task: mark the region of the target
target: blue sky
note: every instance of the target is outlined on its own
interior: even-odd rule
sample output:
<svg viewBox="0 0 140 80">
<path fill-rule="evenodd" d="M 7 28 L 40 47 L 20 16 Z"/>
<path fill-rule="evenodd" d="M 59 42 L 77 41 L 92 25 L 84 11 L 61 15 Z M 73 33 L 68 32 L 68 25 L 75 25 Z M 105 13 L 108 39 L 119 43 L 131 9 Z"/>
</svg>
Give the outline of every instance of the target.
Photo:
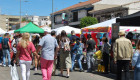
<svg viewBox="0 0 140 80">
<path fill-rule="evenodd" d="M 32 15 L 45 16 L 49 16 L 52 11 L 52 0 L 22 0 L 22 15 L 25 15 L 27 13 L 28 15 Z M 20 0 L 0 0 L 0 4 L 1 14 L 14 15 L 19 15 L 20 5 Z M 57 11 L 70 6 L 76 4 L 81 1 L 88 1 L 86 0 L 54 0 L 54 11 Z M 27 1 L 29 2 L 24 2 Z"/>
</svg>

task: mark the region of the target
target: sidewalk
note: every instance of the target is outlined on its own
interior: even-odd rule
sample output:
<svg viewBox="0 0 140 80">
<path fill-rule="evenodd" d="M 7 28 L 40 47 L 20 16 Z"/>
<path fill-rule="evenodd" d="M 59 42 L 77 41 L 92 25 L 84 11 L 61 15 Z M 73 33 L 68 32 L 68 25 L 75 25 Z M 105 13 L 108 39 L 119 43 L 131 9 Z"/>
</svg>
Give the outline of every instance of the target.
<svg viewBox="0 0 140 80">
<path fill-rule="evenodd" d="M 114 80 L 115 76 L 115 75 L 112 74 L 102 75 L 94 73 L 89 73 L 76 71 L 75 72 L 71 72 L 70 74 L 70 78 L 69 79 L 64 77 L 56 76 L 52 76 L 52 80 Z M 11 80 L 10 71 L 11 68 L 7 67 L 1 67 L 0 65 L 0 80 Z M 31 70 L 31 73 L 30 80 L 42 80 L 42 74 L 40 70 L 37 71 Z M 21 77 L 22 79 L 20 71 L 20 67 L 18 67 L 19 77 L 20 75 L 20 80 L 22 80 Z M 56 73 L 57 75 L 61 72 L 57 70 Z M 64 71 L 64 76 L 66 73 L 66 71 Z"/>
</svg>

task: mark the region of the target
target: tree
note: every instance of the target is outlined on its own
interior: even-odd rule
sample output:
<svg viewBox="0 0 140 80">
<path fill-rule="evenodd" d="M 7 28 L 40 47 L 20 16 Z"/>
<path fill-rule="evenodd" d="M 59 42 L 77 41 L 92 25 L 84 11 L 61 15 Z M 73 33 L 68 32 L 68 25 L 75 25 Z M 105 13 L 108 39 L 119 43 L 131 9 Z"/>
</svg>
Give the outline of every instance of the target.
<svg viewBox="0 0 140 80">
<path fill-rule="evenodd" d="M 25 18 L 22 18 L 22 22 L 26 21 L 27 22 L 32 22 L 32 21 Z"/>
<path fill-rule="evenodd" d="M 80 22 L 80 26 L 81 28 L 86 27 L 91 25 L 99 23 L 97 22 L 99 21 L 95 18 L 93 17 L 86 17 L 82 18 Z"/>
</svg>

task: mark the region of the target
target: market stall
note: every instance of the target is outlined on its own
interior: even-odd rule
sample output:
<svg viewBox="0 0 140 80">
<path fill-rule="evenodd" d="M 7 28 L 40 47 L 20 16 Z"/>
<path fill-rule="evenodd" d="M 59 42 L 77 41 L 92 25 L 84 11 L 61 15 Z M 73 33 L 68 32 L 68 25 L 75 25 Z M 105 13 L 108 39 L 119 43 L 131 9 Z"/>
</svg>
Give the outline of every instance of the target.
<svg viewBox="0 0 140 80">
<path fill-rule="evenodd" d="M 71 31 L 74 30 L 76 34 L 80 34 L 81 33 L 81 29 L 75 28 L 68 26 L 63 26 L 52 30 L 53 32 L 53 30 L 57 32 L 57 36 L 58 35 L 60 34 L 62 30 L 65 30 L 67 34 L 71 34 Z"/>
<path fill-rule="evenodd" d="M 7 32 L 5 31 L 4 30 L 0 28 L 0 35 L 3 34 L 4 34 Z"/>
<path fill-rule="evenodd" d="M 117 38 L 114 38 L 113 42 L 114 41 L 113 44 L 115 41 L 115 39 L 118 38 L 119 37 L 118 34 L 119 31 L 122 30 L 126 32 L 126 37 L 129 37 L 132 43 L 134 49 L 135 51 L 136 44 L 138 40 L 139 38 L 140 40 L 140 21 L 139 23 L 140 19 L 140 10 L 139 12 L 120 18 L 117 18 L 116 20 L 116 24 L 114 24 L 113 28 L 112 26 L 113 30 L 112 28 L 112 33 L 114 33 L 118 36 L 115 37 Z M 113 59 L 112 61 L 111 59 L 110 70 L 112 73 L 116 73 L 117 72 L 117 68 L 116 64 L 113 63 Z M 130 36 L 127 35 L 131 34 L 130 35 Z M 116 30 L 115 28 L 116 26 Z M 113 36 L 115 36 L 114 34 Z M 113 37 L 112 38 L 113 40 Z"/>
<path fill-rule="evenodd" d="M 101 39 L 104 36 L 108 37 L 109 39 L 111 39 L 111 27 L 112 27 L 112 24 L 116 23 L 116 18 L 99 23 L 94 25 L 91 25 L 91 26 L 86 27 L 82 29 L 82 34 L 84 34 L 85 36 L 87 36 L 87 34 L 91 34 L 94 40 L 96 41 L 96 43 L 98 43 L 98 39 Z M 105 35 L 104 35 L 105 34 Z M 98 44 L 97 45 L 98 45 Z"/>
<path fill-rule="evenodd" d="M 26 33 L 24 32 L 33 33 L 44 33 L 44 30 L 40 28 L 31 22 L 29 23 L 25 26 L 19 29 L 14 31 L 14 33 Z"/>
<path fill-rule="evenodd" d="M 45 26 L 41 28 L 45 31 L 51 32 L 51 27 Z"/>
</svg>

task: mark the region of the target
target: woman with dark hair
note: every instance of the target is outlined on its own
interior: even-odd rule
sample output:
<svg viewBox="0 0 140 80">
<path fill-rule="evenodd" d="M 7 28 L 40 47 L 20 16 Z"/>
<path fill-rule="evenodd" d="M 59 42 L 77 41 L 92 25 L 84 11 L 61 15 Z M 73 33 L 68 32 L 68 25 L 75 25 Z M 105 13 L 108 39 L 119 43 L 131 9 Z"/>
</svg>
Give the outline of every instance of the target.
<svg viewBox="0 0 140 80">
<path fill-rule="evenodd" d="M 70 42 L 69 38 L 67 36 L 65 31 L 63 30 L 61 33 L 60 45 L 59 43 L 60 47 L 60 67 L 61 71 L 60 76 L 63 76 L 63 70 L 65 67 L 66 65 L 67 73 L 66 78 L 69 78 L 70 71 L 71 65 L 71 61 L 70 48 L 69 44 Z"/>
<path fill-rule="evenodd" d="M 37 47 L 39 43 L 39 37 L 40 36 L 36 35 L 33 41 L 33 43 L 36 49 L 37 49 Z M 34 54 L 34 56 L 35 67 L 35 71 L 37 71 L 37 67 L 40 67 L 40 62 Z M 39 54 L 39 53 L 38 52 L 38 54 Z"/>
<path fill-rule="evenodd" d="M 103 42 L 103 49 L 102 47 L 103 51 L 102 49 L 103 56 L 103 60 L 105 68 L 105 72 L 107 75 L 108 71 L 109 58 L 110 51 L 109 50 L 111 46 L 110 45 L 108 42 L 108 39 L 105 37 L 104 36 L 102 40 Z"/>
<path fill-rule="evenodd" d="M 134 70 L 134 80 L 140 80 L 140 39 L 137 44 L 136 49 L 133 56 L 132 61 L 132 66 Z"/>
</svg>

